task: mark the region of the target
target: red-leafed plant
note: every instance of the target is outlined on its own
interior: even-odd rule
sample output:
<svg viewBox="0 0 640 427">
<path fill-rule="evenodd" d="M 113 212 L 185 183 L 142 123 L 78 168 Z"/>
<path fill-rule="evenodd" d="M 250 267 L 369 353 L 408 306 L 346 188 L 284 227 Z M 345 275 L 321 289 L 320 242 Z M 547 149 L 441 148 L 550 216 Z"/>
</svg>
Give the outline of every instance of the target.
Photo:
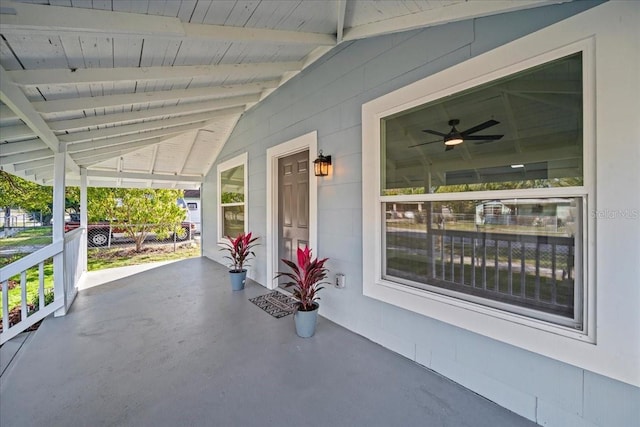
<svg viewBox="0 0 640 427">
<path fill-rule="evenodd" d="M 299 300 L 298 311 L 313 311 L 317 306 L 317 301 L 320 299 L 317 294 L 323 287 L 321 281 L 327 277 L 328 270 L 323 266 L 329 258 L 319 259 L 313 259 L 310 248 L 302 249 L 298 248 L 297 253 L 297 264 L 287 259 L 281 259 L 285 264 L 291 268 L 292 272 L 278 272 L 276 278 L 283 277 L 287 277 L 292 280 L 284 285 L 287 287 L 293 286 L 293 296 Z"/>
<path fill-rule="evenodd" d="M 232 262 L 228 267 L 232 268 L 231 272 L 237 273 L 242 271 L 246 263 L 251 257 L 255 257 L 255 254 L 252 249 L 259 244 L 257 242 L 258 237 L 253 237 L 251 232 L 246 234 L 244 233 L 239 234 L 235 239 L 228 236 L 224 237 L 229 241 L 223 242 L 224 247 L 220 250 L 225 250 L 229 252 L 229 256 L 224 256 Z"/>
</svg>

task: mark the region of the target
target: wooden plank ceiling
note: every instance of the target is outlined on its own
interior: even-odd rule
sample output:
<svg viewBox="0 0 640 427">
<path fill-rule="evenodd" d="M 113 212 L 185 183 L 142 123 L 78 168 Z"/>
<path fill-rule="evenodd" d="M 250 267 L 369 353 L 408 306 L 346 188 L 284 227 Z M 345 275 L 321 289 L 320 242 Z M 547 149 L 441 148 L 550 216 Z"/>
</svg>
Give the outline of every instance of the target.
<svg viewBox="0 0 640 427">
<path fill-rule="evenodd" d="M 79 183 L 79 168 L 86 168 L 90 186 L 104 186 L 198 188 L 241 115 L 315 60 L 340 43 L 362 38 L 562 2 L 542 0 L 468 1 L 460 0 L 396 1 L 342 0 L 331 1 L 299 0 L 225 1 L 209 0 L 1 0 L 0 15 L 0 166 L 3 170 L 41 184 L 52 184 L 54 152 L 66 151 L 68 183 Z"/>
</svg>

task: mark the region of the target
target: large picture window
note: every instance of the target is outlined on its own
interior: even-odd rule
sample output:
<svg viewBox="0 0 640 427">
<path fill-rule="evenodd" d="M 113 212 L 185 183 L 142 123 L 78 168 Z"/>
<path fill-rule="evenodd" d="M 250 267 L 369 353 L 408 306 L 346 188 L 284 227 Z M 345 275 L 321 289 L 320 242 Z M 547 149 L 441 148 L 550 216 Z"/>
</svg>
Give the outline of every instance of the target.
<svg viewBox="0 0 640 427">
<path fill-rule="evenodd" d="M 246 196 L 247 180 L 247 155 L 244 154 L 218 165 L 218 203 L 219 209 L 218 233 L 219 239 L 228 236 L 235 237 L 241 233 L 246 232 L 247 228 Z"/>
<path fill-rule="evenodd" d="M 493 79 L 378 116 L 379 126 L 379 179 L 376 202 L 379 213 L 376 277 L 380 285 L 409 289 L 415 294 L 438 295 L 467 304 L 514 315 L 513 319 L 529 319 L 573 331 L 585 331 L 585 215 L 589 192 L 585 184 L 583 51 L 577 50 Z"/>
</svg>

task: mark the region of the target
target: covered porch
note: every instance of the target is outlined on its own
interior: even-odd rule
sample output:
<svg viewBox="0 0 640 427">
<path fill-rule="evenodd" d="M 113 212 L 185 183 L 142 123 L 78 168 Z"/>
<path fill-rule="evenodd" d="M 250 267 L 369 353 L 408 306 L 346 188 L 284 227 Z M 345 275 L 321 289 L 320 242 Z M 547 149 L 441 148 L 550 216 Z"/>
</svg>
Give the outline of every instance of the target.
<svg viewBox="0 0 640 427">
<path fill-rule="evenodd" d="M 65 317 L 48 317 L 34 334 L 30 336 L 1 379 L 0 424 L 4 426 L 31 425 L 240 425 L 245 426 L 282 425 L 353 426 L 357 425 L 522 426 L 534 424 L 441 376 L 334 323 L 321 317 L 316 335 L 309 339 L 296 338 L 291 316 L 276 319 L 249 302 L 250 298 L 269 291 L 252 282 L 241 292 L 231 292 L 225 267 L 206 258 L 193 258 L 162 266 L 81 291 Z"/>
</svg>

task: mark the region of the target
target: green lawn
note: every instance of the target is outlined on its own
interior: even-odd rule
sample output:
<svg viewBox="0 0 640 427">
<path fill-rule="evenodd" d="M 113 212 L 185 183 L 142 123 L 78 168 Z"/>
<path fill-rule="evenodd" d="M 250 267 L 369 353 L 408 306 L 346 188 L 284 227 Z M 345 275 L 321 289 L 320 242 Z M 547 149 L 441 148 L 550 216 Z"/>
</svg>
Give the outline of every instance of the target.
<svg viewBox="0 0 640 427">
<path fill-rule="evenodd" d="M 10 237 L 0 239 L 0 251 L 2 251 L 16 247 L 27 246 L 42 246 L 50 244 L 52 241 L 52 227 L 35 227 L 33 228 L 26 229 Z M 0 267 L 7 264 L 2 258 L 5 258 L 0 256 Z"/>
<path fill-rule="evenodd" d="M 88 249 L 88 270 L 93 271 L 103 269 L 148 263 L 152 262 L 174 260 L 200 256 L 200 249 L 198 245 L 189 243 L 181 243 L 173 252 L 173 244 L 163 245 L 146 245 L 138 254 L 131 248 Z M 0 239 L 0 251 L 22 246 L 45 245 L 51 243 L 51 227 L 43 227 L 36 229 L 29 229 L 7 239 Z M 38 266 L 27 270 L 27 302 L 31 304 L 38 295 Z M 20 275 L 11 278 L 9 284 L 9 308 L 21 305 Z M 53 263 L 52 258 L 45 261 L 44 271 L 45 275 L 45 293 L 53 289 Z M 0 256 L 0 268 L 29 254 L 27 253 L 16 253 L 6 256 Z M 3 313 L 3 308 L 0 300 L 0 318 Z"/>
<path fill-rule="evenodd" d="M 88 250 L 88 270 L 90 271 L 148 263 L 153 262 L 168 261 L 200 256 L 200 250 L 199 246 L 188 243 L 184 243 L 177 246 L 176 252 L 173 252 L 173 244 L 165 245 L 150 245 L 143 247 L 140 253 L 136 253 L 132 248 L 91 249 Z"/>
</svg>

